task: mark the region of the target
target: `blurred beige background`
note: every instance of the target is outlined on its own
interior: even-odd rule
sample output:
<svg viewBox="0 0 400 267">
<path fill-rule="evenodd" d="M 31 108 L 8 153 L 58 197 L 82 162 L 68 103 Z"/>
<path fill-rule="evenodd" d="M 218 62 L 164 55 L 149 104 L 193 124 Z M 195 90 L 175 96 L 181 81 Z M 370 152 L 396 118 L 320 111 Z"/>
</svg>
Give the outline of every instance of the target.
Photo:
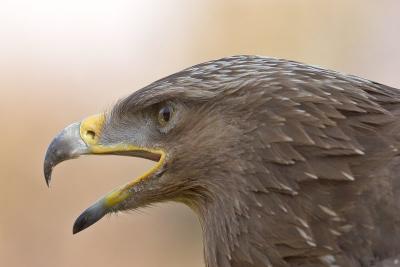
<svg viewBox="0 0 400 267">
<path fill-rule="evenodd" d="M 209 1 L 169 0 L 147 1 L 57 0 L 0 0 L 0 204 L 0 266 L 129 266 L 156 267 L 203 266 L 200 228 L 196 218 L 189 209 L 177 204 L 166 204 L 150 209 L 106 218 L 76 236 L 72 235 L 72 225 L 77 215 L 106 192 L 144 172 L 152 163 L 141 159 L 108 157 L 90 157 L 61 164 L 55 171 L 50 191 L 46 186 L 42 174 L 42 160 L 48 144 L 54 135 L 67 124 L 112 106 L 115 101 L 157 79 L 197 63 L 233 54 L 256 54 L 293 59 L 354 74 L 400 88 L 400 1 L 347 0 L 343 1 L 269 0 L 260 1 L 244 0 Z"/>
</svg>

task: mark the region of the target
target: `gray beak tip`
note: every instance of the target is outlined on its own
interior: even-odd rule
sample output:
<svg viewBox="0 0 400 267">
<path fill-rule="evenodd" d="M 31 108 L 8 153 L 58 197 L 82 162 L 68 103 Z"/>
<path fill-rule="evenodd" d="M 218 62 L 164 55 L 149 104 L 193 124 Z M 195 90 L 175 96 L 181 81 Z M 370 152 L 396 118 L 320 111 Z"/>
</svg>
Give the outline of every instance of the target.
<svg viewBox="0 0 400 267">
<path fill-rule="evenodd" d="M 86 216 L 83 215 L 85 214 L 81 214 L 76 220 L 73 226 L 73 230 L 72 233 L 75 234 L 76 234 L 83 230 L 89 226 L 87 220 Z"/>
<path fill-rule="evenodd" d="M 105 216 L 104 215 L 108 212 L 106 210 L 101 203 L 102 202 L 97 202 L 92 206 L 85 210 L 76 220 L 73 226 L 73 234 L 76 234 L 87 228 L 95 223 Z"/>
<path fill-rule="evenodd" d="M 87 153 L 87 146 L 81 138 L 80 135 L 80 123 L 73 123 L 67 127 L 53 139 L 48 148 L 45 156 L 44 165 L 44 175 L 47 186 L 49 186 L 53 169 L 56 165 L 66 160 L 76 158 L 80 155 Z"/>
<path fill-rule="evenodd" d="M 47 160 L 45 160 L 44 163 L 43 172 L 44 170 L 44 175 L 46 183 L 47 186 L 49 187 L 51 180 L 52 173 L 53 169 L 53 165 Z"/>
</svg>

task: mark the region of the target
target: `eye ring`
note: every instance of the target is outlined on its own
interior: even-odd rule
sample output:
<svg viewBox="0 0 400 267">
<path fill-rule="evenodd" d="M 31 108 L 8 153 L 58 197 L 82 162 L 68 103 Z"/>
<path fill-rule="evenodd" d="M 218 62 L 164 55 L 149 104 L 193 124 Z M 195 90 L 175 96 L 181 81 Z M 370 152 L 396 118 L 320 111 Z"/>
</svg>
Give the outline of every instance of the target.
<svg viewBox="0 0 400 267">
<path fill-rule="evenodd" d="M 173 115 L 173 110 L 171 106 L 167 105 L 160 107 L 158 114 L 158 121 L 161 126 L 165 126 L 166 125 L 170 122 Z"/>
</svg>

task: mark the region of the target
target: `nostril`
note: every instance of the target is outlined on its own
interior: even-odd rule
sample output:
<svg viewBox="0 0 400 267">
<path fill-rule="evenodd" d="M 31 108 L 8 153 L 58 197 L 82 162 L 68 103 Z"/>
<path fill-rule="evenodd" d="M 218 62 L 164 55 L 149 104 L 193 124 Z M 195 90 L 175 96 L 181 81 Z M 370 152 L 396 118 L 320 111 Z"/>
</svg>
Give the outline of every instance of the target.
<svg viewBox="0 0 400 267">
<path fill-rule="evenodd" d="M 95 132 L 91 130 L 87 130 L 86 133 L 86 135 L 92 139 L 93 141 L 95 139 L 96 135 L 96 133 Z"/>
</svg>

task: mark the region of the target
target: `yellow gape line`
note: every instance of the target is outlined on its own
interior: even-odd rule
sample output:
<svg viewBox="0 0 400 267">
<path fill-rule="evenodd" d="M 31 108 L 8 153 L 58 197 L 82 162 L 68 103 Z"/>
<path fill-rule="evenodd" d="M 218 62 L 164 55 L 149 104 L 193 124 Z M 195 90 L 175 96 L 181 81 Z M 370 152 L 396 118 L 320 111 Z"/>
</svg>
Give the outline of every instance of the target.
<svg viewBox="0 0 400 267">
<path fill-rule="evenodd" d="M 106 195 L 104 199 L 107 207 L 112 207 L 120 203 L 126 199 L 131 193 L 129 190 L 135 185 L 141 181 L 146 179 L 148 177 L 156 172 L 163 164 L 165 160 L 166 155 L 164 151 L 160 150 L 138 148 L 133 150 L 137 150 L 146 151 L 156 154 L 160 154 L 160 159 L 155 166 L 154 166 L 149 170 L 145 173 L 134 180 L 128 183 L 120 188 L 113 191 Z"/>
<path fill-rule="evenodd" d="M 122 143 L 113 145 L 102 145 L 98 143 L 100 138 L 105 121 L 105 114 L 98 114 L 87 118 L 82 121 L 80 127 L 80 134 L 82 139 L 87 145 L 91 153 L 96 154 L 102 154 L 116 152 L 137 151 L 148 152 L 155 154 L 160 155 L 160 158 L 156 165 L 145 173 L 134 180 L 117 189 L 114 190 L 104 197 L 104 202 L 107 207 L 112 207 L 122 202 L 131 194 L 130 189 L 136 184 L 145 179 L 154 173 L 163 165 L 166 155 L 164 151 L 160 149 L 145 148 L 130 144 L 126 144 Z"/>
</svg>

